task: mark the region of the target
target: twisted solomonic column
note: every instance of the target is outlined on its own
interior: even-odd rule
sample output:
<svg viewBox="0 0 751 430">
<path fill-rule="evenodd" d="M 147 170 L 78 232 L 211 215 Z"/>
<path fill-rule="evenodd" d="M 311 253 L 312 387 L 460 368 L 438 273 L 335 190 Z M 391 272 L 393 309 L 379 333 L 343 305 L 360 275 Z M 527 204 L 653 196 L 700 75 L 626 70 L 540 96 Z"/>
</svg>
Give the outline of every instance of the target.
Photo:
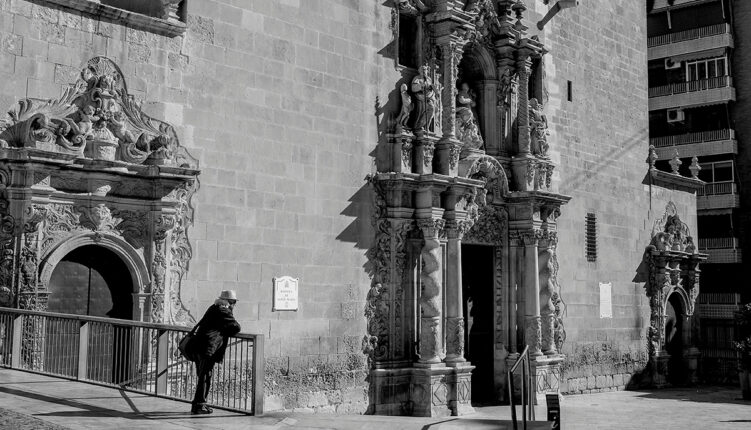
<svg viewBox="0 0 751 430">
<path fill-rule="evenodd" d="M 424 243 L 421 253 L 422 260 L 420 305 L 421 309 L 420 352 L 419 363 L 441 363 L 442 347 L 441 318 L 442 308 L 442 262 L 441 248 L 439 240 L 439 232 L 443 229 L 445 221 L 441 219 L 419 219 L 417 224 L 424 234 Z"/>
</svg>

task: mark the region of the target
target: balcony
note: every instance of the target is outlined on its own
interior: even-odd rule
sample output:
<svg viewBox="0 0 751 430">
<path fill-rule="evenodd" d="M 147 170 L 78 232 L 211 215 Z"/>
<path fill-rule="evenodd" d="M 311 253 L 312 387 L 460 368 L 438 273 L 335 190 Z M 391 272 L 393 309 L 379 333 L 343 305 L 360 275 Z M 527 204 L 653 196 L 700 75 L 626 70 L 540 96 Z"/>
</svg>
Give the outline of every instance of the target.
<svg viewBox="0 0 751 430">
<path fill-rule="evenodd" d="M 695 156 L 704 156 L 726 154 L 737 154 L 737 142 L 735 138 L 735 131 L 732 129 L 717 130 L 691 133 L 653 138 L 650 138 L 650 145 L 655 146 L 657 154 L 660 160 L 670 159 L 674 156 L 674 149 L 678 149 L 680 158 L 687 158 Z"/>
<path fill-rule="evenodd" d="M 686 108 L 694 106 L 710 105 L 730 102 L 736 99 L 735 89 L 733 85 L 732 77 L 728 76 L 721 76 L 713 78 L 686 82 L 675 83 L 667 85 L 649 88 L 649 111 L 676 108 Z"/>
<path fill-rule="evenodd" d="M 710 26 L 702 27 L 684 31 L 662 35 L 648 38 L 648 60 L 663 58 L 680 56 L 705 51 L 715 50 L 724 51 L 725 48 L 734 48 L 734 41 L 732 31 L 730 24 L 724 23 Z"/>
<path fill-rule="evenodd" d="M 736 293 L 700 293 L 696 301 L 696 305 L 698 313 L 702 319 L 718 319 L 733 320 L 734 313 L 738 311 L 740 304 L 740 294 Z"/>
<path fill-rule="evenodd" d="M 734 237 L 728 237 L 724 238 L 699 238 L 699 249 L 701 253 L 707 253 L 709 256 L 705 263 L 713 263 L 717 264 L 722 263 L 741 263 L 742 261 L 741 250 L 739 246 L 739 239 Z"/>
<path fill-rule="evenodd" d="M 737 190 L 737 184 L 733 182 L 718 182 L 714 183 L 707 183 L 702 191 L 697 192 L 697 210 L 707 210 L 718 209 L 737 208 L 740 206 L 739 197 Z"/>
<path fill-rule="evenodd" d="M 707 3 L 715 2 L 720 0 L 655 0 L 653 8 L 650 13 L 653 13 L 665 11 L 667 9 L 676 9 L 684 7 L 688 7 L 700 4 Z"/>
</svg>

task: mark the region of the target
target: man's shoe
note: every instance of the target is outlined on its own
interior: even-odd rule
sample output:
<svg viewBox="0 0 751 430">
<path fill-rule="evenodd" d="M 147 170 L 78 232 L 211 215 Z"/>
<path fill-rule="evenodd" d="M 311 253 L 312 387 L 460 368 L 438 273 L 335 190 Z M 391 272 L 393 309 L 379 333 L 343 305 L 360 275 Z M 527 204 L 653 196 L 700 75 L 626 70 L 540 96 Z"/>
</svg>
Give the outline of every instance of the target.
<svg viewBox="0 0 751 430">
<path fill-rule="evenodd" d="M 201 407 L 199 408 L 194 408 L 191 410 L 191 414 L 211 414 L 213 411 L 214 410 L 207 407 Z"/>
</svg>

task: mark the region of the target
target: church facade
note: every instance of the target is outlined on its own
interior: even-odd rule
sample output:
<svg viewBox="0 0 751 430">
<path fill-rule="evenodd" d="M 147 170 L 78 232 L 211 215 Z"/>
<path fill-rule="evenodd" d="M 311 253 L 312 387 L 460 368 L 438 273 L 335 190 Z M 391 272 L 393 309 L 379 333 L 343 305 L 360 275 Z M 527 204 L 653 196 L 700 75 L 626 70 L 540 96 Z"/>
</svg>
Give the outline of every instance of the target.
<svg viewBox="0 0 751 430">
<path fill-rule="evenodd" d="M 235 289 L 240 299 L 235 312 L 245 331 L 266 335 L 266 411 L 282 409 L 431 416 L 467 413 L 474 404 L 508 401 L 506 372 L 526 349 L 530 355 L 538 392 L 583 392 L 692 381 L 697 373 L 693 310 L 704 256 L 695 250 L 697 170 L 686 176 L 655 169 L 656 155 L 648 147 L 646 44 L 646 11 L 642 5 L 624 0 L 572 7 L 574 2 L 491 0 L 398 0 L 382 3 L 292 0 L 226 1 L 112 1 L 0 0 L 0 103 L 11 111 L 0 123 L 2 306 L 80 314 L 79 296 L 88 294 L 87 314 L 184 325 L 193 323 L 221 289 Z M 297 277 L 299 292 L 297 311 L 277 310 L 272 293 L 273 278 Z M 79 276 L 83 268 L 100 274 L 94 281 Z"/>
</svg>

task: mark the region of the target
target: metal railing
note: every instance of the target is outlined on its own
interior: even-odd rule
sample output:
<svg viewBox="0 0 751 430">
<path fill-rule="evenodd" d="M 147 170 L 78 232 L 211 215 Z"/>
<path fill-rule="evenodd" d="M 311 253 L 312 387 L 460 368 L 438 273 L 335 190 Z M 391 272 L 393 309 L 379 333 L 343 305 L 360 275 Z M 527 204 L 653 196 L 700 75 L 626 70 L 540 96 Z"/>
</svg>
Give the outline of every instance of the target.
<svg viewBox="0 0 751 430">
<path fill-rule="evenodd" d="M 514 381 L 513 377 L 520 366 L 521 368 L 521 395 L 522 415 L 523 429 L 527 430 L 527 405 L 529 408 L 529 420 L 534 422 L 535 418 L 534 402 L 535 404 L 535 393 L 530 366 L 529 347 L 526 345 L 516 362 L 507 373 L 509 397 L 511 409 L 511 414 L 514 430 L 518 429 L 516 409 Z"/>
<path fill-rule="evenodd" d="M 720 304 L 736 305 L 737 307 L 740 303 L 740 293 L 705 293 L 703 292 L 698 295 L 697 299 L 697 303 Z"/>
<path fill-rule="evenodd" d="M 699 238 L 699 249 L 734 249 L 738 247 L 738 238 L 732 237 L 723 237 L 719 238 Z"/>
<path fill-rule="evenodd" d="M 195 365 L 181 357 L 177 345 L 190 328 L 158 324 L 84 316 L 20 310 L 0 307 L 0 366 L 78 380 L 176 400 L 191 401 L 196 385 Z M 214 407 L 259 415 L 263 412 L 264 360 L 264 335 L 239 334 L 230 337 L 223 361 L 215 366 L 208 403 Z"/>
<path fill-rule="evenodd" d="M 737 188 L 735 182 L 731 181 L 725 181 L 727 182 L 722 182 L 706 183 L 703 189 L 698 191 L 698 196 L 721 195 L 732 194 L 736 194 Z"/>
<path fill-rule="evenodd" d="M 722 130 L 717 130 L 700 132 L 696 132 L 677 135 L 666 136 L 654 138 L 650 138 L 650 144 L 655 146 L 657 148 L 689 144 L 701 143 L 717 141 L 730 140 L 732 136 L 730 129 L 724 129 Z"/>
<path fill-rule="evenodd" d="M 650 37 L 648 39 L 648 47 L 652 47 L 691 40 L 707 37 L 730 33 L 730 25 L 726 23 L 717 24 L 673 33 Z"/>
<path fill-rule="evenodd" d="M 729 76 L 719 76 L 711 78 L 692 81 L 675 83 L 666 85 L 649 88 L 649 98 L 694 92 L 727 87 L 732 86 L 732 78 Z"/>
</svg>

